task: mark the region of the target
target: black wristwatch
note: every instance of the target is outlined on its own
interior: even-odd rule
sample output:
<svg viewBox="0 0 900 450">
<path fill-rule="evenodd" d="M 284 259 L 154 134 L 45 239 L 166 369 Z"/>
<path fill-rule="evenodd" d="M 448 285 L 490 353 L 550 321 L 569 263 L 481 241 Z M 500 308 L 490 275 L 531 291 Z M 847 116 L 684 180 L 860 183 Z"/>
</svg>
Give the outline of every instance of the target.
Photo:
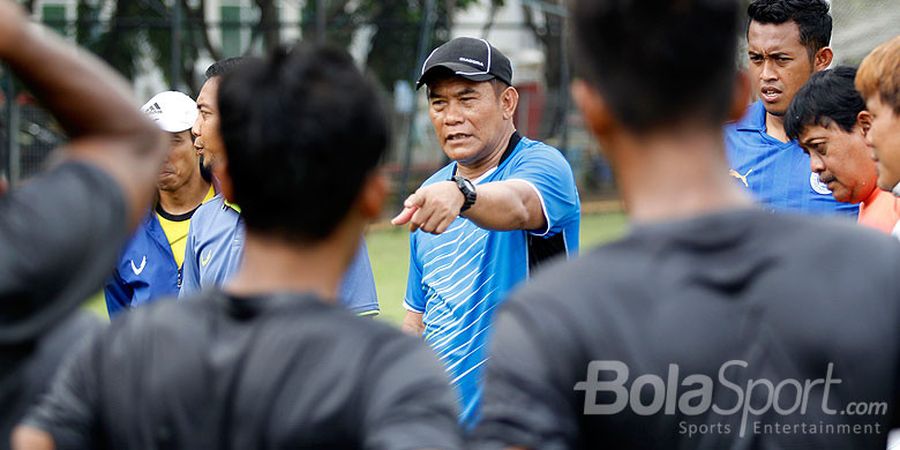
<svg viewBox="0 0 900 450">
<path fill-rule="evenodd" d="M 460 213 L 464 212 L 473 206 L 476 201 L 477 197 L 475 186 L 470 180 L 461 176 L 457 175 L 450 180 L 456 182 L 459 189 L 465 198 L 464 203 L 460 210 Z"/>
</svg>

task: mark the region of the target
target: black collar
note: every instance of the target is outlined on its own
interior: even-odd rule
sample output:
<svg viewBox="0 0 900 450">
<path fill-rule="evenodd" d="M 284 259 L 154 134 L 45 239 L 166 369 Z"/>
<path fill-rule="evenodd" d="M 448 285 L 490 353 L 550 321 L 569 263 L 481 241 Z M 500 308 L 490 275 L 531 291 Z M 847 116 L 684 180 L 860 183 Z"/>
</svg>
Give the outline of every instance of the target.
<svg viewBox="0 0 900 450">
<path fill-rule="evenodd" d="M 163 209 L 160 203 L 157 203 L 155 210 L 162 217 L 170 221 L 175 222 L 180 222 L 184 221 L 189 220 L 200 205 L 190 211 L 183 214 L 177 215 L 172 214 L 168 212 Z"/>
<path fill-rule="evenodd" d="M 510 138 L 510 140 L 506 149 L 501 157 L 500 161 L 498 163 L 498 167 L 503 164 L 504 161 L 508 158 L 519 143 L 523 137 L 517 132 L 519 131 L 514 131 Z"/>
</svg>

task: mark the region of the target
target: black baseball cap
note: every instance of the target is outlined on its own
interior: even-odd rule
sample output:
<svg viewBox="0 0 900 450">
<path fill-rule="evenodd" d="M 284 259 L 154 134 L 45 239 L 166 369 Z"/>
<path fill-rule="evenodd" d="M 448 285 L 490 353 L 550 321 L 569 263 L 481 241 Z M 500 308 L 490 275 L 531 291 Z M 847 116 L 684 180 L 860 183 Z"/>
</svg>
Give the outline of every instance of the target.
<svg viewBox="0 0 900 450">
<path fill-rule="evenodd" d="M 508 85 L 512 85 L 512 68 L 509 59 L 484 39 L 465 37 L 458 37 L 436 48 L 424 62 L 421 74 L 416 84 L 416 90 L 429 81 L 429 77 L 441 69 L 448 70 L 454 74 L 472 81 L 487 81 L 495 78 L 502 81 Z"/>
</svg>

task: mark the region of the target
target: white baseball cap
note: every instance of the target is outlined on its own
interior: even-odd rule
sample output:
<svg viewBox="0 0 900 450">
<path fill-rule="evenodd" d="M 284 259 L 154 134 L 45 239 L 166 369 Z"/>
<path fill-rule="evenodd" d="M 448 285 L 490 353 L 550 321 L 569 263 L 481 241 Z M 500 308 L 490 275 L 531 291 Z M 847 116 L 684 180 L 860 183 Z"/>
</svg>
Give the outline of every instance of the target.
<svg viewBox="0 0 900 450">
<path fill-rule="evenodd" d="M 188 96 L 180 92 L 174 91 L 166 91 L 158 94 L 151 98 L 141 109 L 148 117 L 157 123 L 163 131 L 177 133 L 191 129 L 198 115 L 196 102 Z"/>
</svg>

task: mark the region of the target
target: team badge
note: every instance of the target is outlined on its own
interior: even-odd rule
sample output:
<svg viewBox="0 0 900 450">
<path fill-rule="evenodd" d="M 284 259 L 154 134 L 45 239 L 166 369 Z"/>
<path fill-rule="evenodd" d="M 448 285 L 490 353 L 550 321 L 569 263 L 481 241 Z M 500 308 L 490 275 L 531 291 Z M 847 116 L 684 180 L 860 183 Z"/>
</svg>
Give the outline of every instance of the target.
<svg viewBox="0 0 900 450">
<path fill-rule="evenodd" d="M 830 195 L 833 193 L 828 189 L 827 185 L 821 182 L 817 173 L 811 172 L 809 180 L 810 186 L 816 193 L 823 195 Z"/>
</svg>

